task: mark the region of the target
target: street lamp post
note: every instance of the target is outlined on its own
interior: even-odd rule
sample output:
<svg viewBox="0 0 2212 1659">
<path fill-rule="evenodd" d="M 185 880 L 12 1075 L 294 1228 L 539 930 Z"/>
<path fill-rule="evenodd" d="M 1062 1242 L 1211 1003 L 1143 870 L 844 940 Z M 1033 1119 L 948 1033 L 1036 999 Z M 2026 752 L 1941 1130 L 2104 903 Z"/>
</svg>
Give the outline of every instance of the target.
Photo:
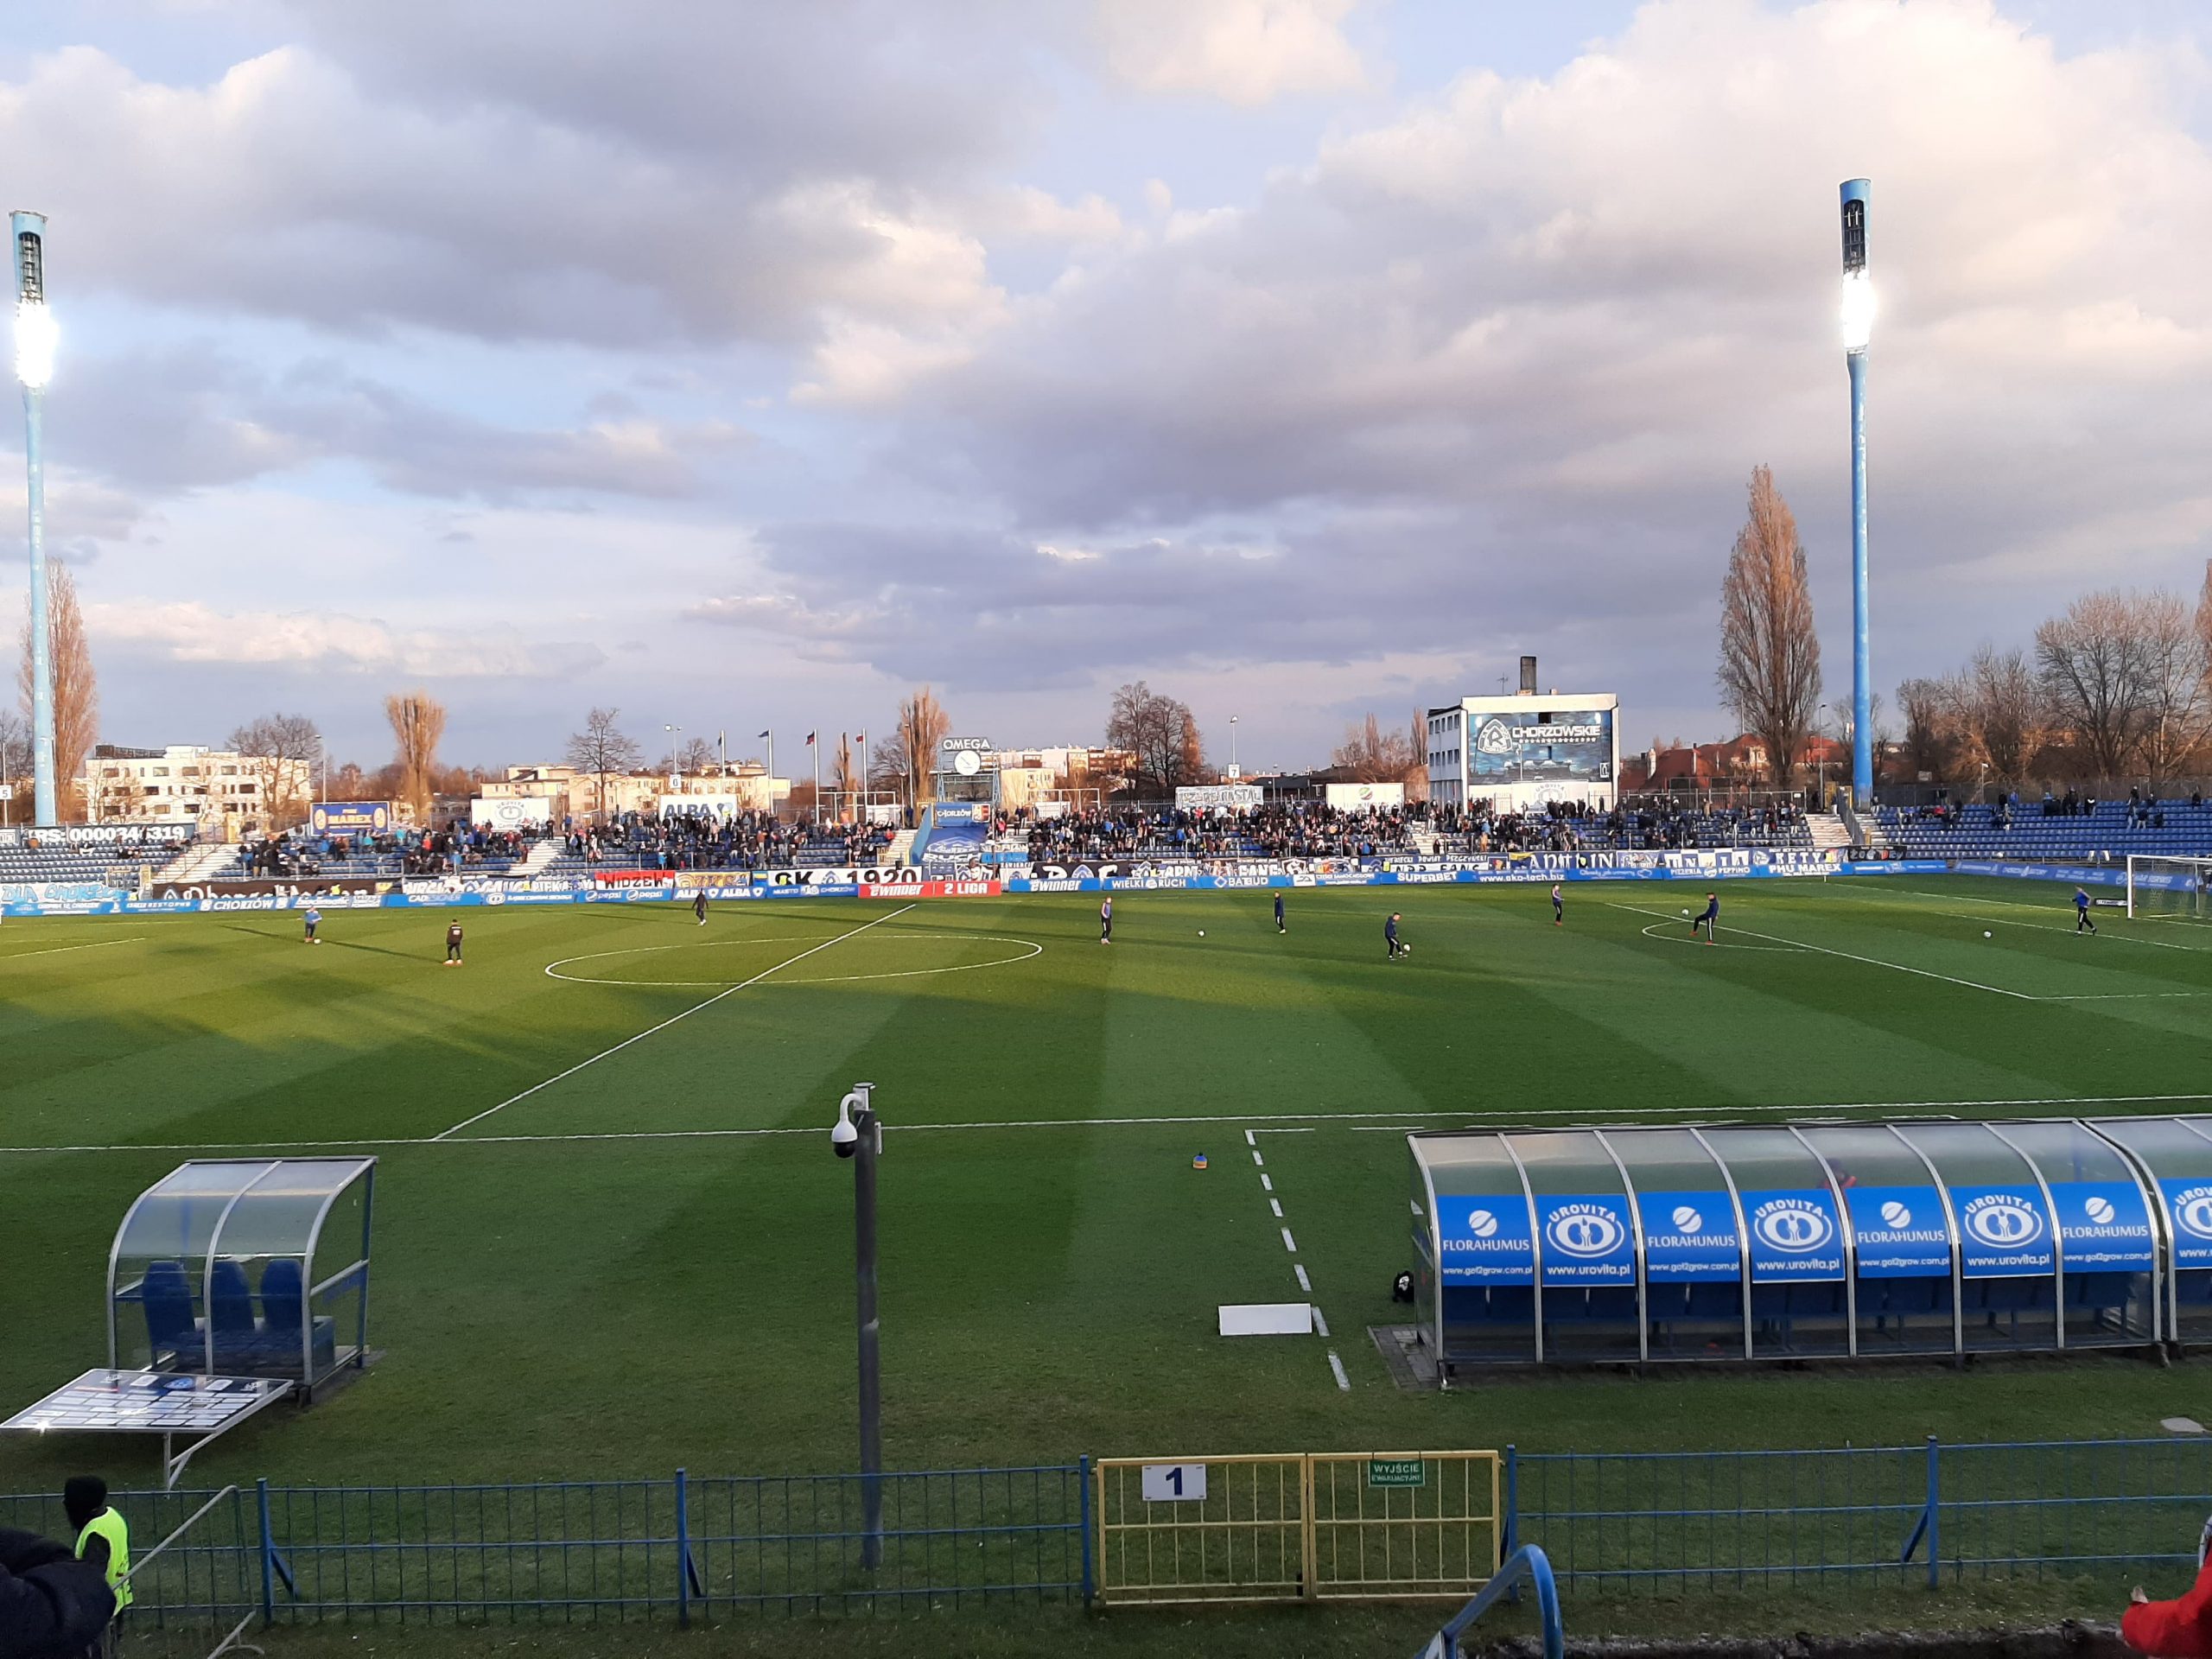
<svg viewBox="0 0 2212 1659">
<path fill-rule="evenodd" d="M 677 775 L 677 740 L 683 729 L 679 725 L 664 723 L 664 729 L 669 735 L 671 744 L 669 773 L 672 782 Z"/>
<path fill-rule="evenodd" d="M 1867 507 L 1864 416 L 1866 369 L 1876 302 L 1867 267 L 1866 217 L 1870 183 L 1866 179 L 1853 179 L 1840 186 L 1843 267 L 1840 315 L 1850 390 L 1851 471 L 1853 611 L 1853 788 L 1855 805 L 1864 808 L 1872 804 L 1872 776 Z"/>
<path fill-rule="evenodd" d="M 1231 730 L 1232 753 L 1229 775 L 1231 781 L 1236 781 L 1241 776 L 1238 762 L 1236 737 L 1237 716 L 1232 715 L 1229 719 Z"/>
<path fill-rule="evenodd" d="M 859 1430 L 862 1510 L 861 1566 L 871 1572 L 880 1564 L 883 1536 L 880 1422 L 880 1335 L 877 1306 L 876 1161 L 881 1153 L 881 1124 L 871 1107 L 873 1083 L 856 1083 L 842 1101 L 831 1138 L 836 1154 L 855 1160 L 855 1204 L 859 1393 Z"/>
<path fill-rule="evenodd" d="M 27 498 L 32 645 L 32 729 L 35 825 L 45 828 L 58 823 L 54 691 L 43 521 L 42 398 L 53 366 L 56 331 L 46 303 L 43 279 L 44 214 L 18 210 L 11 214 L 17 297 L 16 331 L 17 378 L 22 388 L 26 424 Z"/>
</svg>

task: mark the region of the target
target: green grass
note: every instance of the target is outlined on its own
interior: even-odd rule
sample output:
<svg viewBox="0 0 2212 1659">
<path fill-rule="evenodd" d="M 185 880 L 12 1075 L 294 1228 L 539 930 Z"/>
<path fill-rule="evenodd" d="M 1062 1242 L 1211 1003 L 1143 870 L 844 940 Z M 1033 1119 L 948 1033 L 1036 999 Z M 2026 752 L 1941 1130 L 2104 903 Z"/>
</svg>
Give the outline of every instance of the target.
<svg viewBox="0 0 2212 1659">
<path fill-rule="evenodd" d="M 881 1173 L 886 1441 L 894 1467 L 937 1468 L 1126 1455 L 1407 1446 L 1658 1449 L 2155 1433 L 2161 1416 L 2202 1414 L 2201 1378 L 2129 1358 L 1695 1374 L 1508 1376 L 1439 1395 L 1395 1389 L 1363 1329 L 1400 1319 L 1388 1287 L 1408 1260 L 1404 1126 L 1955 1111 L 2046 1116 L 2090 1096 L 2132 1112 L 2211 1090 L 2212 938 L 2108 915 L 2099 938 L 2075 939 L 2061 889 L 1926 879 L 1730 885 L 1720 949 L 1688 942 L 1688 884 L 1577 885 L 1558 930 L 1540 887 L 1298 891 L 1280 938 L 1265 894 L 1123 894 L 1111 948 L 1097 944 L 1095 899 L 1037 898 L 893 907 L 813 900 L 724 906 L 702 931 L 683 909 L 620 906 L 468 911 L 468 966 L 441 969 L 443 914 L 333 912 L 312 950 L 284 914 L 9 924 L 0 954 L 0 1260 L 9 1262 L 0 1406 L 22 1405 L 105 1357 L 100 1300 L 108 1242 L 130 1198 L 185 1157 L 307 1141 L 357 1144 L 380 1155 L 372 1340 L 388 1356 L 364 1381 L 308 1414 L 271 1413 L 204 1453 L 194 1478 L 392 1482 L 842 1470 L 853 1465 L 850 1181 L 825 1134 L 842 1089 L 868 1077 L 891 1131 Z M 1216 1304 L 1297 1298 L 1287 1223 L 1334 1338 L 1219 1341 Z M 0 1488 L 36 1489 L 103 1452 L 111 1476 L 143 1476 L 143 1447 L 0 1438 Z M 694 1013 L 436 1142 L 429 1138 L 689 1009 Z M 1380 921 L 1396 906 L 1416 955 L 1386 963 Z M 1275 1220 L 1245 1141 L 1250 1128 L 1285 1217 Z"/>
</svg>

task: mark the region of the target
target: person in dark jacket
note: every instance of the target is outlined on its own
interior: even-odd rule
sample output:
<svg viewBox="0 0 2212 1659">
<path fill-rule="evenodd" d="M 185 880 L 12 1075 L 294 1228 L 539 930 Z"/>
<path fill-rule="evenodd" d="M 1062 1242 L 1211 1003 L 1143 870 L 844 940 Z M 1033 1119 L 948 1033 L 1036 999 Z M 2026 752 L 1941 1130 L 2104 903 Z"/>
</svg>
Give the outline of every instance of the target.
<svg viewBox="0 0 2212 1659">
<path fill-rule="evenodd" d="M 73 1557 L 68 1546 L 18 1529 L 0 1529 L 0 1659 L 58 1659 L 86 1652 L 98 1643 L 114 1613 L 114 1599 L 99 1568 Z"/>
</svg>

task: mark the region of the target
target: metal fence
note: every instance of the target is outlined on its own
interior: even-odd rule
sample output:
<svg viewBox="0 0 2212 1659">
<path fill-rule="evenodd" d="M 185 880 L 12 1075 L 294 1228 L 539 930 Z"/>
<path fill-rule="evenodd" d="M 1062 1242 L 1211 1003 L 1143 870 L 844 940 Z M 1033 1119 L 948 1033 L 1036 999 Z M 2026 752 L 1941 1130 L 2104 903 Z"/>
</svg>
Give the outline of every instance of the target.
<svg viewBox="0 0 2212 1659">
<path fill-rule="evenodd" d="M 1091 1465 L 1087 1459 L 1062 1465 L 884 1475 L 881 1565 L 864 1570 L 861 1477 L 727 1478 L 506 1484 L 282 1486 L 115 1495 L 142 1556 L 171 1541 L 134 1579 L 133 1645 L 146 1655 L 232 1627 L 241 1611 L 262 1621 L 482 1622 L 660 1618 L 1090 1603 L 1100 1580 Z M 2212 1493 L 2212 1437 L 2147 1440 L 1898 1446 L 1813 1451 L 1504 1454 L 1498 1551 L 1541 1545 L 1567 1595 L 1722 1593 L 1820 1584 L 1935 1588 L 1970 1582 L 2188 1569 Z M 1346 1578 L 1349 1592 L 1426 1591 L 1449 1576 L 1416 1548 L 1398 1560 L 1393 1527 L 1417 1543 L 1437 1522 L 1424 1511 L 1321 1503 L 1304 1486 L 1288 1513 L 1294 1526 L 1347 1515 L 1382 1529 L 1381 1570 L 1363 1543 L 1358 1573 L 1310 1571 L 1291 1549 L 1288 1583 Z M 55 1535 L 65 1529 L 58 1495 L 0 1496 L 0 1523 Z M 1263 1506 L 1224 1520 L 1282 1519 Z M 1357 1469 L 1358 1503 L 1378 1477 Z M 1109 1548 L 1127 1548 L 1126 1530 L 1106 1529 Z"/>
<path fill-rule="evenodd" d="M 1942 1585 L 2004 1576 L 2082 1575 L 2112 1565 L 2195 1564 L 2195 1547 L 2212 1497 L 2212 1440 L 2196 1437 L 2139 1440 L 1906 1446 L 1813 1451 L 1506 1455 L 1508 1544 L 1541 1543 L 1564 1591 L 1754 1589 L 1830 1580 Z"/>
<path fill-rule="evenodd" d="M 231 1587 L 243 1580 L 265 1622 L 574 1620 L 699 1615 L 741 1609 L 806 1614 L 993 1604 L 1084 1603 L 1090 1595 L 1088 1460 L 1067 1465 L 884 1474 L 880 1565 L 863 1570 L 860 1476 L 785 1477 L 486 1484 L 279 1487 L 263 1482 L 214 1506 L 233 1523 L 223 1532 L 202 1520 L 160 1576 L 139 1587 L 132 1623 L 194 1628 L 232 1605 Z M 112 1497 L 142 1540 L 162 1537 L 218 1493 L 132 1492 Z M 0 1497 L 0 1522 L 52 1533 L 63 1526 L 59 1496 Z"/>
</svg>

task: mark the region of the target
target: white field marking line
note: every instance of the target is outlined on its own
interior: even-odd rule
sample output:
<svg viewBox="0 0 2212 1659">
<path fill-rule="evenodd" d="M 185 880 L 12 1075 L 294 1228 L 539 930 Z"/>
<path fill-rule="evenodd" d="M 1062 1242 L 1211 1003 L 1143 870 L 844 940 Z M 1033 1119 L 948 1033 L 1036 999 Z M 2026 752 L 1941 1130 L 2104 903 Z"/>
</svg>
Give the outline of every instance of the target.
<svg viewBox="0 0 2212 1659">
<path fill-rule="evenodd" d="M 1260 1153 L 1255 1148 L 1252 1153 L 1252 1159 L 1255 1166 L 1264 1167 L 1264 1160 Z"/>
<path fill-rule="evenodd" d="M 1270 1198 L 1269 1202 L 1272 1214 L 1279 1220 L 1283 1218 L 1283 1212 L 1279 1200 Z"/>
<path fill-rule="evenodd" d="M 918 969 L 830 976 L 785 982 L 790 985 L 815 985 L 941 975 L 1014 964 L 1042 954 L 1045 947 L 1038 942 L 1003 936 L 918 931 L 901 936 L 909 938 L 933 938 L 1003 943 L 1027 947 L 1025 952 L 985 962 L 947 965 Z M 549 965 L 544 971 L 550 976 L 566 982 L 633 988 L 702 988 L 712 986 L 739 988 L 722 980 L 698 982 L 617 979 L 556 973 L 554 969 L 592 957 L 570 957 Z M 794 941 L 756 939 L 699 942 L 694 944 L 641 947 L 628 950 L 597 954 L 606 956 L 636 955 L 664 950 L 706 948 L 716 944 L 747 944 Z M 834 944 L 842 934 L 829 938 L 824 943 Z"/>
<path fill-rule="evenodd" d="M 1736 927 L 1730 931 L 1807 951 L 1882 967 L 1910 975 L 1937 980 L 2021 1001 L 2042 1001 L 2052 999 L 1964 979 L 1929 970 L 1861 956 L 1853 953 Z M 1658 913 L 1637 906 L 1611 903 L 1611 907 L 1651 916 Z"/>
<path fill-rule="evenodd" d="M 1695 944 L 1702 942 L 1694 935 L 1685 937 L 1675 931 L 1663 934 L 1655 931 L 1664 924 L 1654 923 L 1639 931 L 1643 935 L 1660 942 L 1669 942 L 1682 944 Z M 1787 954 L 1802 952 L 1803 946 L 1743 945 L 1724 941 L 1718 943 L 1724 948 L 1770 953 Z"/>
<path fill-rule="evenodd" d="M 1322 1310 L 1318 1304 L 1311 1304 L 1312 1313 L 1314 1327 L 1317 1332 L 1325 1339 L 1330 1338 L 1331 1333 Z"/>
<path fill-rule="evenodd" d="M 18 958 L 91 949 L 102 948 L 142 940 L 148 936 L 127 936 L 121 938 L 77 944 L 46 947 L 16 951 L 0 955 L 0 962 L 12 961 Z"/>
<path fill-rule="evenodd" d="M 1260 1179 L 1263 1191 L 1272 1193 L 1273 1190 L 1271 1177 L 1264 1173 L 1262 1173 Z"/>
<path fill-rule="evenodd" d="M 430 1137 L 432 1141 L 441 1141 L 503 1109 L 705 1009 L 774 973 L 916 907 L 912 902 L 895 911 L 817 944 L 791 957 L 772 965 L 752 978 L 732 986 L 607 1048 Z"/>
<path fill-rule="evenodd" d="M 1331 1369 L 1340 1391 L 1350 1391 L 1351 1385 L 1343 1363 L 1334 1350 L 1330 1350 L 1327 1356 Z"/>
<path fill-rule="evenodd" d="M 2012 918 L 1995 918 L 1956 912 L 1935 912 L 1955 918 L 2070 935 L 2078 930 L 2055 925 L 2020 921 Z M 2116 933 L 2108 937 L 2119 942 L 2177 950 L 2190 954 L 2206 954 L 2203 948 L 2139 938 L 2126 933 Z M 2002 904 L 2008 901 L 1974 900 L 1980 903 Z"/>
<path fill-rule="evenodd" d="M 1306 1268 L 1301 1264 L 1294 1264 L 1294 1271 L 1301 1290 L 1310 1298 L 1313 1294 L 1312 1287 Z"/>
<path fill-rule="evenodd" d="M 1256 1137 L 1254 1131 L 1249 1128 L 1244 1131 L 1246 1141 L 1249 1147 L 1256 1147 Z"/>
<path fill-rule="evenodd" d="M 714 1140 L 819 1135 L 819 1128 L 780 1128 L 606 1131 L 491 1135 L 448 1141 L 445 1135 L 248 1141 L 221 1143 L 125 1143 L 0 1146 L 0 1155 L 156 1152 L 192 1153 L 446 1146 L 524 1145 L 601 1141 Z M 1925 1116 L 1955 1116 L 1957 1109 L 1973 1111 L 2010 1106 L 2047 1107 L 2212 1103 L 2212 1094 L 2188 1093 L 2097 1096 L 2024 1097 L 1973 1101 L 1909 1101 L 1858 1103 L 1783 1103 L 1650 1109 L 1640 1116 L 1688 1116 L 1718 1123 L 1746 1121 L 1742 1115 L 1909 1111 Z M 961 1132 L 1109 1127 L 1184 1128 L 1194 1123 L 1250 1121 L 1243 1117 L 1124 1117 L 901 1124 L 886 1133 Z M 1470 1130 L 1516 1127 L 1537 1117 L 1591 1117 L 1587 1110 L 1560 1109 L 1461 1117 Z M 1394 1126 L 1374 1126 L 1381 1132 L 1402 1132 Z M 1344 1127 L 1355 1133 L 1363 1126 L 1348 1122 Z"/>
<path fill-rule="evenodd" d="M 1295 1255 L 1297 1248 L 1290 1230 L 1286 1225 L 1281 1230 L 1286 1250 Z"/>
</svg>

